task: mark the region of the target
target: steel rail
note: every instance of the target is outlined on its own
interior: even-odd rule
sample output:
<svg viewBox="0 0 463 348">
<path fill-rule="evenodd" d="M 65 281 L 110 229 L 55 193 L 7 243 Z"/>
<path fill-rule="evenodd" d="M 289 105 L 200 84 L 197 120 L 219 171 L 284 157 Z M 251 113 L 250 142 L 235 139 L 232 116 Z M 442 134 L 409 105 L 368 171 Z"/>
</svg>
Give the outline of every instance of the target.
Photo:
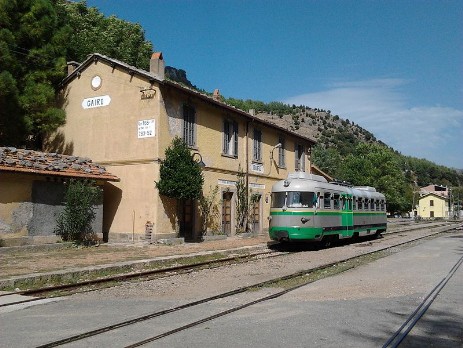
<svg viewBox="0 0 463 348">
<path fill-rule="evenodd" d="M 420 304 L 404 323 L 389 339 L 382 347 L 385 348 L 394 348 L 398 347 L 403 340 L 426 312 L 440 292 L 445 287 L 448 282 L 453 276 L 463 262 L 463 255 L 453 266 L 446 276 L 439 282 L 423 300 Z"/>
<path fill-rule="evenodd" d="M 179 306 L 160 311 L 155 312 L 139 317 L 89 331 L 73 336 L 38 346 L 37 348 L 46 348 L 55 347 L 105 333 L 120 328 L 135 324 L 171 313 L 219 299 L 221 299 L 248 291 L 252 289 L 265 287 L 280 282 L 308 275 L 314 272 L 327 269 L 336 265 L 357 259 L 361 257 L 384 251 L 421 240 L 441 233 L 443 232 L 436 232 L 429 235 L 423 236 L 410 240 L 359 255 L 342 259 L 323 265 L 305 270 L 299 271 L 292 274 L 250 285 L 233 290 Z M 126 347 L 136 347 L 162 338 L 187 329 L 228 314 L 261 302 L 267 301 L 283 295 L 315 281 L 309 281 L 273 294 L 207 317 L 180 327 L 135 343 Z M 353 266 L 343 270 L 346 271 L 354 267 Z"/>
<path fill-rule="evenodd" d="M 261 252 L 243 255 L 236 255 L 231 257 L 197 263 L 189 265 L 176 266 L 140 272 L 136 272 L 101 278 L 68 284 L 64 284 L 16 292 L 11 292 L 0 294 L 1 297 L 16 295 L 32 296 L 38 294 L 49 293 L 62 290 L 68 290 L 77 289 L 88 286 L 105 284 L 106 283 L 127 281 L 142 278 L 146 278 L 152 276 L 165 274 L 164 277 L 169 276 L 168 272 L 174 272 L 181 271 L 185 272 L 192 271 L 198 268 L 206 266 L 210 267 L 216 263 L 218 268 L 222 264 L 239 260 L 251 259 L 263 255 L 273 254 L 278 252 L 279 254 L 267 256 L 268 257 L 277 257 L 287 254 L 280 251 L 272 251 Z M 20 304 L 34 302 L 49 298 L 58 297 L 56 296 L 42 296 L 29 299 L 0 304 L 0 308 Z M 407 232 L 408 231 L 414 231 L 419 228 L 405 230 L 384 232 L 383 235 L 389 235 Z M 95 291 L 101 288 L 87 289 L 81 292 Z M 439 224 L 431 227 L 436 228 L 448 225 L 446 224 Z M 58 296 L 64 296 L 72 294 L 77 292 L 72 292 L 69 294 L 61 294 Z M 373 235 L 362 237 L 363 238 L 373 237 Z M 360 245 L 365 241 L 359 240 Z M 352 242 L 348 240 L 344 242 Z"/>
<path fill-rule="evenodd" d="M 11 292 L 0 294 L 1 297 L 16 295 L 31 295 L 47 293 L 63 290 L 67 290 L 78 289 L 86 286 L 97 285 L 114 282 L 119 282 L 142 278 L 147 278 L 151 276 L 159 275 L 158 278 L 172 276 L 168 273 L 177 272 L 190 272 L 205 266 L 210 268 L 222 266 L 224 264 L 255 258 L 264 255 L 269 255 L 265 257 L 275 257 L 287 254 L 276 251 L 265 251 L 263 252 L 241 255 L 236 255 L 232 257 L 225 258 L 214 260 L 206 261 L 188 265 L 176 266 L 165 268 L 119 275 L 69 284 L 65 284 L 16 292 Z M 37 301 L 57 296 L 47 297 L 44 296 L 12 302 L 4 304 L 0 304 L 0 307 L 5 307 L 18 304 Z M 81 292 L 95 291 L 101 288 L 95 288 L 97 289 L 86 290 Z M 58 296 L 63 296 L 62 294 Z"/>
</svg>

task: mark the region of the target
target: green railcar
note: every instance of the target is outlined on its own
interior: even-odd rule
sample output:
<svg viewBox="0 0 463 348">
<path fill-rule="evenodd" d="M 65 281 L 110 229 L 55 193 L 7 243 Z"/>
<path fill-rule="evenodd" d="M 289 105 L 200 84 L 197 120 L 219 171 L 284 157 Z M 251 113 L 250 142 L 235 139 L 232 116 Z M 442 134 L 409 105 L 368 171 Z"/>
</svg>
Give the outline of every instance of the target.
<svg viewBox="0 0 463 348">
<path fill-rule="evenodd" d="M 271 240 L 292 242 L 303 241 L 328 241 L 374 234 L 378 235 L 386 230 L 387 226 L 386 211 L 386 200 L 384 195 L 378 192 L 372 187 L 356 187 L 336 182 L 329 183 L 324 177 L 302 172 L 290 174 L 287 179 L 277 182 L 272 188 L 272 195 L 270 215 L 269 233 Z"/>
</svg>

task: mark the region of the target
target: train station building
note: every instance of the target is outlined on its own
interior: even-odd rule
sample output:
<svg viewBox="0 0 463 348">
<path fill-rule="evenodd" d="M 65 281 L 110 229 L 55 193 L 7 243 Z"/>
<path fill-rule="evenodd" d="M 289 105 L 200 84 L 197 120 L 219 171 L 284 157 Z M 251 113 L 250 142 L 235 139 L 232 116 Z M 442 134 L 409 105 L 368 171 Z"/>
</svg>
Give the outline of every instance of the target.
<svg viewBox="0 0 463 348">
<path fill-rule="evenodd" d="M 66 124 L 48 138 L 44 146 L 45 151 L 88 157 L 121 180 L 117 182 L 106 182 L 104 186 L 104 200 L 103 231 L 108 241 L 172 238 L 180 236 L 186 239 L 195 239 L 201 231 L 196 201 L 184 205 L 179 228 L 177 221 L 176 201 L 158 194 L 155 184 L 159 179 L 160 166 L 166 150 L 176 136 L 182 138 L 191 150 L 192 155 L 203 164 L 204 195 L 208 195 L 217 186 L 217 215 L 208 227 L 209 233 L 232 235 L 236 234 L 236 185 L 239 168 L 244 172 L 249 190 L 256 198 L 252 207 L 251 229 L 256 233 L 267 232 L 271 187 L 276 181 L 286 178 L 288 173 L 296 171 L 311 172 L 310 153 L 314 140 L 274 124 L 251 111 L 245 112 L 222 102 L 217 89 L 212 96 L 207 95 L 165 78 L 163 53 L 153 53 L 150 64 L 150 71 L 141 70 L 120 61 L 96 53 L 91 55 L 81 64 L 73 63 L 69 64 L 69 74 L 64 81 L 61 95 L 63 108 L 66 112 Z M 147 223 L 152 227 L 147 236 Z"/>
</svg>

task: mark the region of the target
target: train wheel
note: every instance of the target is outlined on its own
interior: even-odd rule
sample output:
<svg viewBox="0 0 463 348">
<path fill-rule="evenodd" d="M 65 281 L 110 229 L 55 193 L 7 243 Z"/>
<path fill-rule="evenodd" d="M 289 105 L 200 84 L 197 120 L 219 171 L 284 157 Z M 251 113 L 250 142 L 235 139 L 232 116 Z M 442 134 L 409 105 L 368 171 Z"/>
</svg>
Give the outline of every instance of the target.
<svg viewBox="0 0 463 348">
<path fill-rule="evenodd" d="M 328 248 L 332 246 L 338 241 L 339 237 L 336 235 L 327 235 L 329 236 L 324 236 L 321 242 L 320 243 L 322 248 Z"/>
</svg>

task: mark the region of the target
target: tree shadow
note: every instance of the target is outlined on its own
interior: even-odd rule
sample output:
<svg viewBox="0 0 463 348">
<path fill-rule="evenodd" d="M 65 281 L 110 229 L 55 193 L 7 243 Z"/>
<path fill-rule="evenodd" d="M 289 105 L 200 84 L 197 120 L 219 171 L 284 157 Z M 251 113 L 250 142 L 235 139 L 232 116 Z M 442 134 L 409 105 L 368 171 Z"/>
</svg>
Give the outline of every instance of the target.
<svg viewBox="0 0 463 348">
<path fill-rule="evenodd" d="M 177 200 L 166 196 L 160 195 L 161 202 L 164 208 L 164 211 L 168 218 L 171 226 L 171 230 L 176 232 L 177 234 L 178 232 L 178 209 Z"/>
<path fill-rule="evenodd" d="M 461 348 L 463 345 L 463 316 L 455 313 L 450 313 L 440 310 L 430 308 L 412 329 L 400 344 L 400 347 L 457 347 Z M 357 341 L 369 341 L 372 347 L 382 346 L 395 334 L 395 330 L 398 330 L 401 324 L 390 330 L 386 329 L 383 317 L 382 321 L 377 323 L 375 328 L 372 329 L 367 333 L 359 335 L 359 331 L 355 329 L 346 329 L 342 330 L 342 334 L 352 337 Z M 403 323 L 408 319 L 408 314 L 396 312 L 388 311 L 388 313 L 396 318 L 398 322 Z M 386 320 L 389 324 L 392 319 Z"/>
</svg>

